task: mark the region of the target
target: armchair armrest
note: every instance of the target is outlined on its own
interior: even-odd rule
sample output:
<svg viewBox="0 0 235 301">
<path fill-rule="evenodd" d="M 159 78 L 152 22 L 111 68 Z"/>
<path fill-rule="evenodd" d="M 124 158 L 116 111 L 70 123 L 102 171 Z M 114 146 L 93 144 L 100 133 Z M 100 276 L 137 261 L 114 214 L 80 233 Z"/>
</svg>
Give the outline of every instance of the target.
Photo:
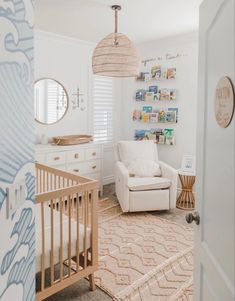
<svg viewBox="0 0 235 301">
<path fill-rule="evenodd" d="M 171 209 L 176 207 L 177 190 L 178 174 L 177 170 L 172 167 L 164 162 L 160 161 L 159 162 L 162 173 L 162 177 L 166 178 L 171 180 L 170 193 L 170 207 Z"/>
<path fill-rule="evenodd" d="M 128 169 L 126 167 L 121 161 L 117 161 L 116 164 L 116 169 L 117 173 L 118 173 L 122 176 L 126 183 L 128 183 L 129 175 Z"/>
<path fill-rule="evenodd" d="M 124 164 L 120 161 L 117 161 L 115 165 L 115 186 L 116 194 L 120 204 L 123 211 L 124 212 L 128 212 L 129 210 L 129 190 L 128 186 L 129 174 L 128 170 Z"/>
</svg>

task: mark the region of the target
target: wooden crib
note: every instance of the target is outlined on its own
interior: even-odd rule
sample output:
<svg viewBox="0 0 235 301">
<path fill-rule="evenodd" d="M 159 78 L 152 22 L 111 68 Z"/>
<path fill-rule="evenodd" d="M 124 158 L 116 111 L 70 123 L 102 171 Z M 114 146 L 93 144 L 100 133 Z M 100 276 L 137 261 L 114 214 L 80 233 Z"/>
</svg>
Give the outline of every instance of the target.
<svg viewBox="0 0 235 301">
<path fill-rule="evenodd" d="M 84 277 L 89 277 L 91 289 L 95 290 L 94 273 L 97 269 L 98 259 L 98 245 L 97 209 L 98 185 L 97 181 L 71 174 L 67 172 L 36 163 L 36 223 L 36 282 L 37 286 L 36 297 L 37 301 L 42 300 L 55 293 L 71 285 Z"/>
</svg>

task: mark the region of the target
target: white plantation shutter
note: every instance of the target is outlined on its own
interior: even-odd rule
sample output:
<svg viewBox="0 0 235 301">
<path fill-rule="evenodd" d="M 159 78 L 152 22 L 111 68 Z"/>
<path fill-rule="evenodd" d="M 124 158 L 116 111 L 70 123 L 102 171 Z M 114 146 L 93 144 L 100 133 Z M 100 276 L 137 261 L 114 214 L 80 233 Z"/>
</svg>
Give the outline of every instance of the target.
<svg viewBox="0 0 235 301">
<path fill-rule="evenodd" d="M 59 104 L 58 93 L 59 95 L 58 87 L 57 83 L 49 82 L 48 83 L 47 87 L 48 103 L 48 111 L 47 113 L 48 123 L 52 123 L 57 121 L 59 118 L 59 109 L 58 111 Z"/>
<path fill-rule="evenodd" d="M 107 142 L 111 142 L 113 139 L 113 103 L 114 105 L 113 96 L 113 79 L 109 77 L 95 76 L 93 78 L 93 129 L 94 141 Z"/>
<path fill-rule="evenodd" d="M 58 121 L 63 115 L 64 114 L 64 110 L 63 103 L 66 96 L 65 97 L 65 93 L 61 85 L 58 85 L 58 83 L 53 81 L 48 81 L 47 85 L 48 105 L 48 110 L 47 114 L 48 122 L 51 123 Z"/>
</svg>

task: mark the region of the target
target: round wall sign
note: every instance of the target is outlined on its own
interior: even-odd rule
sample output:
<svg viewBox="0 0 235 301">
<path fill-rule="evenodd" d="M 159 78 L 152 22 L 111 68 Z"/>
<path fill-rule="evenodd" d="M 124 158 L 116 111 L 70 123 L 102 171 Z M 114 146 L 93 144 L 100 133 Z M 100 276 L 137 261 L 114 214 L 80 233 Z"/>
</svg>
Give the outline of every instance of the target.
<svg viewBox="0 0 235 301">
<path fill-rule="evenodd" d="M 219 125 L 224 128 L 228 127 L 233 117 L 234 107 L 234 90 L 232 82 L 228 77 L 224 77 L 222 78 L 221 78 L 217 85 L 216 89 L 215 102 L 215 114 L 216 120 Z"/>
</svg>

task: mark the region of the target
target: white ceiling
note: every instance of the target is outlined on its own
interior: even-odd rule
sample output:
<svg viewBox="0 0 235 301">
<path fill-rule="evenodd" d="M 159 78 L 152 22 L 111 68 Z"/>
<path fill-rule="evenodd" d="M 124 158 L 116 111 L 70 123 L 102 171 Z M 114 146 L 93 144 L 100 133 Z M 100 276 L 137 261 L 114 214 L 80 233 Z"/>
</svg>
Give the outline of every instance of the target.
<svg viewBox="0 0 235 301">
<path fill-rule="evenodd" d="M 78 38 L 82 40 L 97 42 L 106 35 L 114 30 L 114 13 L 109 7 L 114 4 L 119 4 L 123 7 L 119 15 L 119 31 L 130 37 L 135 43 L 139 43 L 170 36 L 194 31 L 198 29 L 199 6 L 202 0 L 109 0 L 37 0 L 35 3 L 35 27 L 38 29 L 53 32 L 59 34 Z"/>
</svg>

